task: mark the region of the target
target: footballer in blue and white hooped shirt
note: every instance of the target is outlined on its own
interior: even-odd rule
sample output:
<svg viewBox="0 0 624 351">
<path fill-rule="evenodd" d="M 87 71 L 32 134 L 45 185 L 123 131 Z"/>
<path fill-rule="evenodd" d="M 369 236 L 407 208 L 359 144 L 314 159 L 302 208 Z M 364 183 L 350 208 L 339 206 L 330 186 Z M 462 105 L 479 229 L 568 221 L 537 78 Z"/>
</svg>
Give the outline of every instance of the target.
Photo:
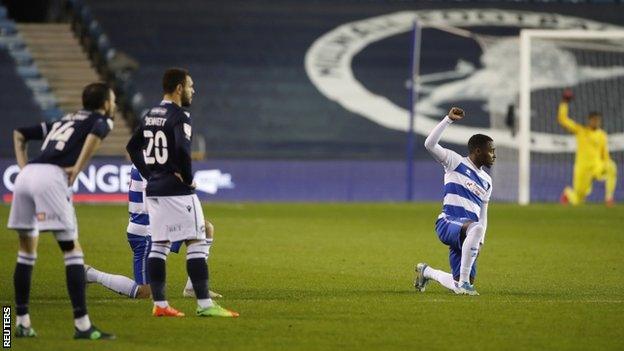
<svg viewBox="0 0 624 351">
<path fill-rule="evenodd" d="M 146 269 L 147 258 L 149 254 L 151 246 L 151 237 L 149 227 L 149 214 L 144 201 L 145 193 L 147 182 L 141 175 L 137 168 L 133 166 L 130 173 L 130 181 L 128 195 L 129 222 L 127 228 L 127 238 L 134 255 L 134 276 L 135 282 L 141 286 L 149 284 Z M 182 242 L 173 242 L 170 250 L 176 253 L 179 252 Z"/>
<path fill-rule="evenodd" d="M 435 224 L 435 230 L 440 240 L 449 247 L 449 261 L 452 273 L 444 272 L 433 268 L 424 263 L 419 263 L 416 267 L 415 289 L 423 292 L 430 278 L 458 294 L 478 295 L 473 285 L 476 272 L 476 260 L 484 241 L 487 224 L 487 210 L 492 191 L 492 179 L 483 168 L 492 166 L 496 158 L 493 140 L 488 136 L 481 134 L 475 134 L 468 141 L 469 156 L 464 157 L 451 150 L 442 147 L 438 143 L 445 128 L 454 122 L 464 118 L 464 111 L 454 106 L 440 123 L 432 130 L 425 142 L 425 146 L 435 160 L 444 166 L 444 194 L 442 211 Z"/>
<path fill-rule="evenodd" d="M 128 204 L 129 220 L 127 228 L 127 236 L 128 242 L 133 252 L 133 264 L 134 280 L 121 275 L 107 273 L 87 265 L 85 271 L 88 283 L 98 283 L 113 291 L 131 298 L 149 298 L 151 294 L 147 272 L 147 259 L 152 245 L 149 224 L 149 213 L 144 201 L 147 182 L 141 175 L 137 168 L 133 166 L 130 173 L 130 181 L 128 191 Z M 206 220 L 207 236 L 206 241 L 209 249 L 212 244 L 214 232 L 214 228 L 210 222 Z M 189 278 L 183 291 L 183 297 L 194 297 L 194 293 L 190 279 Z M 171 248 L 172 252 L 178 253 L 183 241 L 172 242 Z M 213 291 L 209 291 L 210 298 L 222 298 L 221 294 Z"/>
<path fill-rule="evenodd" d="M 142 285 L 148 284 L 146 268 L 147 257 L 149 253 L 151 245 L 149 230 L 149 216 L 144 201 L 146 182 L 142 177 L 137 169 L 133 166 L 130 173 L 130 181 L 128 195 L 128 202 L 129 220 L 127 228 L 127 238 L 134 255 L 133 261 L 134 273 L 134 279 L 137 284 Z"/>
<path fill-rule="evenodd" d="M 133 264 L 134 280 L 121 275 L 113 274 L 101 271 L 91 266 L 85 266 L 86 279 L 88 283 L 98 283 L 113 291 L 131 298 L 149 298 L 151 294 L 147 273 L 147 269 L 146 265 L 151 246 L 151 238 L 149 228 L 149 216 L 144 202 L 145 188 L 146 182 L 135 167 L 131 167 L 130 180 L 128 192 L 129 220 L 127 228 L 127 238 L 130 246 L 133 252 Z"/>
</svg>

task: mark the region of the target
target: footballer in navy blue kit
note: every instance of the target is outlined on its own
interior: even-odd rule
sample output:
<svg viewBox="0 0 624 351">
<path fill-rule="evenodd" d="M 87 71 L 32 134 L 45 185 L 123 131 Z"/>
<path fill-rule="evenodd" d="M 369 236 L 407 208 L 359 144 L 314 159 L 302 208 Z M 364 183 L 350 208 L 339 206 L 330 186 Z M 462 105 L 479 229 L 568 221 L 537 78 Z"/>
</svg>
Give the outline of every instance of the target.
<svg viewBox="0 0 624 351">
<path fill-rule="evenodd" d="M 150 219 L 144 201 L 147 182 L 140 174 L 137 168 L 133 166 L 130 173 L 130 182 L 128 186 L 128 203 L 129 221 L 127 227 L 127 239 L 133 254 L 133 264 L 134 280 L 122 275 L 107 273 L 85 264 L 85 271 L 87 283 L 97 283 L 115 292 L 128 297 L 137 299 L 150 298 L 151 294 L 147 272 L 147 260 L 151 247 L 151 236 L 149 226 Z M 208 247 L 208 256 L 214 237 L 214 228 L 210 222 L 206 221 L 206 243 Z M 182 293 L 182 297 L 196 297 L 189 277 Z M 176 241 L 171 244 L 171 252 L 178 253 L 183 241 Z M 209 298 L 222 298 L 221 294 L 209 290 Z"/>
<path fill-rule="evenodd" d="M 147 261 L 147 274 L 154 303 L 152 314 L 156 316 L 183 317 L 185 314 L 168 305 L 165 294 L 166 260 L 171 248 L 171 242 L 184 241 L 187 246 L 187 273 L 192 283 L 198 305 L 195 315 L 204 316 L 237 317 L 238 313 L 222 308 L 209 297 L 207 256 L 206 227 L 202 208 L 194 189 L 191 159 L 192 122 L 189 112 L 182 108 L 191 106 L 194 92 L 193 81 L 187 70 L 176 68 L 165 70 L 163 77 L 163 99 L 160 104 L 149 109 L 127 145 L 127 150 L 133 163 L 147 182 L 145 190 L 145 202 L 148 213 L 152 244 Z"/>
<path fill-rule="evenodd" d="M 92 325 L 87 313 L 85 291 L 84 258 L 83 253 L 78 241 L 78 231 L 75 211 L 73 207 L 71 186 L 80 172 L 84 168 L 103 140 L 111 130 L 113 126 L 112 118 L 115 111 L 115 94 L 105 83 L 92 83 L 85 87 L 82 94 L 83 110 L 65 116 L 57 121 L 18 129 L 14 131 L 15 154 L 18 165 L 21 169 L 15 181 L 8 224 L 8 228 L 16 230 L 19 236 L 19 248 L 14 277 L 16 312 L 16 337 L 32 337 L 37 336 L 30 322 L 29 303 L 32 270 L 37 257 L 37 247 L 39 232 L 44 231 L 52 232 L 64 254 L 68 290 L 73 308 L 75 330 L 74 339 L 113 339 L 113 335 L 102 332 Z M 43 140 L 40 154 L 28 162 L 26 145 L 31 140 Z"/>
<path fill-rule="evenodd" d="M 433 129 L 425 141 L 425 146 L 435 160 L 443 166 L 445 171 L 443 207 L 434 227 L 440 241 L 449 247 L 449 261 L 452 272 L 448 273 L 431 267 L 424 263 L 417 264 L 416 271 L 415 288 L 423 293 L 429 280 L 432 279 L 458 294 L 469 295 L 479 295 L 473 285 L 476 272 L 476 260 L 484 242 L 487 225 L 487 210 L 492 191 L 492 179 L 483 168 L 492 166 L 496 158 L 493 140 L 488 136 L 481 134 L 474 134 L 468 141 L 469 156 L 464 157 L 451 150 L 442 147 L 438 143 L 445 128 L 454 122 L 464 118 L 464 110 L 453 107 L 440 123 Z"/>
</svg>

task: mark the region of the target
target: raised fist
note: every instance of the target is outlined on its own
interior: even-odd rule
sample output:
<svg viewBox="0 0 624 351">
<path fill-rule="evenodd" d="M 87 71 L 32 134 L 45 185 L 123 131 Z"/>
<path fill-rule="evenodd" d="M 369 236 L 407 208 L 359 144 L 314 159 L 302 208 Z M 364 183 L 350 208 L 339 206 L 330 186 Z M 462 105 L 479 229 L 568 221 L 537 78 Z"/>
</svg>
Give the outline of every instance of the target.
<svg viewBox="0 0 624 351">
<path fill-rule="evenodd" d="M 574 93 L 573 92 L 570 88 L 567 88 L 563 91 L 562 96 L 562 101 L 567 102 L 571 101 L 574 97 Z"/>
<path fill-rule="evenodd" d="M 464 111 L 460 108 L 456 107 L 452 107 L 449 112 L 448 115 L 449 118 L 453 121 L 457 121 L 463 118 L 464 116 Z"/>
</svg>

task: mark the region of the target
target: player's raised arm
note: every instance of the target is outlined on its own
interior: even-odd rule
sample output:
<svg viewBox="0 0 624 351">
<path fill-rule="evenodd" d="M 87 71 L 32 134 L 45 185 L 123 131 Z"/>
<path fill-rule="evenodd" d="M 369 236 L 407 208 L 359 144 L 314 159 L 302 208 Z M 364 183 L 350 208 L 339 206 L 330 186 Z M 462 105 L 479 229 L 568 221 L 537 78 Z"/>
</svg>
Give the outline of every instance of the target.
<svg viewBox="0 0 624 351">
<path fill-rule="evenodd" d="M 566 89 L 562 95 L 562 99 L 559 105 L 557 118 L 560 125 L 565 129 L 571 133 L 576 134 L 580 130 L 580 126 L 575 122 L 569 118 L 569 102 L 574 98 L 573 93 L 571 89 Z"/>
<path fill-rule="evenodd" d="M 439 145 L 439 141 L 443 132 L 448 125 L 463 118 L 464 116 L 464 111 L 460 108 L 454 107 L 450 109 L 448 114 L 429 134 L 425 141 L 425 147 L 433 157 L 435 159 L 446 167 L 446 162 L 447 164 L 449 150 L 444 148 Z"/>
</svg>

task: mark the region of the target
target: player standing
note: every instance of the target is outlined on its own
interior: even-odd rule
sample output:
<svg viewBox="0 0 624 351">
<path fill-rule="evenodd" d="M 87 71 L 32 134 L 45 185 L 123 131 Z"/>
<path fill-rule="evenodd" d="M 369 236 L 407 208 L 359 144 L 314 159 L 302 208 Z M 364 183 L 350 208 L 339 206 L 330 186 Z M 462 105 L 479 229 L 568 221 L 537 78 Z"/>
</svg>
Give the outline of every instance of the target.
<svg viewBox="0 0 624 351">
<path fill-rule="evenodd" d="M 17 162 L 21 170 L 16 179 L 8 224 L 8 228 L 17 230 L 19 237 L 19 249 L 14 275 L 15 299 L 17 316 L 16 321 L 16 337 L 32 337 L 37 336 L 31 324 L 29 312 L 29 301 L 32 271 L 37 257 L 37 244 L 40 231 L 52 231 L 64 255 L 67 287 L 73 309 L 75 332 L 74 339 L 113 339 L 114 335 L 103 333 L 91 324 L 87 311 L 85 292 L 84 256 L 78 241 L 78 232 L 75 212 L 72 202 L 72 193 L 71 186 L 80 172 L 84 168 L 103 140 L 113 127 L 112 119 L 115 109 L 115 96 L 113 91 L 103 83 L 92 83 L 85 87 L 82 94 L 83 110 L 65 116 L 59 121 L 14 130 L 14 143 Z M 39 156 L 28 162 L 26 147 L 29 140 L 44 140 Z"/>
<path fill-rule="evenodd" d="M 464 111 L 454 106 L 441 122 L 434 128 L 426 139 L 425 146 L 435 160 L 442 164 L 445 171 L 443 209 L 435 224 L 435 229 L 440 240 L 449 247 L 449 258 L 452 274 L 431 267 L 424 263 L 419 263 L 416 268 L 415 288 L 423 293 L 430 278 L 436 280 L 442 285 L 458 294 L 479 295 L 473 286 L 476 273 L 476 260 L 484 240 L 487 224 L 487 210 L 492 191 L 492 179 L 482 168 L 492 166 L 496 157 L 492 138 L 482 134 L 475 134 L 468 141 L 469 156 L 463 157 L 451 150 L 441 147 L 438 143 L 445 128 L 455 121 L 461 120 L 464 116 Z"/>
<path fill-rule="evenodd" d="M 138 170 L 133 166 L 130 173 L 130 181 L 128 194 L 129 220 L 127 228 L 127 237 L 129 245 L 133 252 L 133 264 L 134 280 L 124 276 L 104 272 L 85 264 L 85 271 L 87 283 L 97 283 L 115 292 L 131 298 L 143 299 L 151 297 L 149 282 L 146 268 L 147 258 L 151 248 L 151 237 L 149 229 L 149 214 L 145 206 L 144 200 L 147 181 L 142 178 Z M 214 228 L 210 222 L 205 222 L 208 248 L 208 254 L 213 241 L 214 233 Z M 183 292 L 183 297 L 194 297 L 194 291 L 189 277 Z M 171 251 L 177 253 L 181 247 L 182 241 L 172 243 Z M 222 298 L 220 294 L 209 290 L 209 298 Z"/>
<path fill-rule="evenodd" d="M 181 317 L 185 314 L 168 305 L 165 294 L 166 260 L 171 248 L 171 243 L 182 240 L 187 244 L 187 273 L 192 282 L 198 305 L 196 312 L 198 316 L 238 317 L 238 313 L 222 308 L 209 297 L 208 288 L 208 278 L 206 231 L 201 205 L 194 189 L 191 161 L 192 124 L 190 114 L 181 108 L 190 106 L 194 92 L 192 79 L 185 69 L 171 68 L 163 74 L 163 86 L 164 98 L 160 105 L 151 108 L 128 143 L 127 150 L 133 163 L 147 182 L 146 191 L 146 206 L 150 215 L 150 229 L 152 237 L 152 245 L 147 261 L 147 269 L 154 306 L 152 312 L 154 316 L 164 316 Z"/>
<path fill-rule="evenodd" d="M 599 112 L 591 112 L 587 117 L 587 125 L 581 125 L 570 119 L 568 114 L 569 108 L 569 102 L 574 98 L 571 89 L 565 89 L 558 110 L 558 121 L 561 126 L 576 137 L 577 147 L 575 158 L 574 169 L 573 187 L 566 186 L 561 197 L 561 203 L 576 205 L 584 203 L 587 196 L 591 193 L 593 180 L 605 181 L 605 204 L 610 207 L 615 205 L 614 196 L 617 178 L 617 168 L 615 163 L 609 156 L 607 134 L 601 129 L 602 117 Z"/>
</svg>

